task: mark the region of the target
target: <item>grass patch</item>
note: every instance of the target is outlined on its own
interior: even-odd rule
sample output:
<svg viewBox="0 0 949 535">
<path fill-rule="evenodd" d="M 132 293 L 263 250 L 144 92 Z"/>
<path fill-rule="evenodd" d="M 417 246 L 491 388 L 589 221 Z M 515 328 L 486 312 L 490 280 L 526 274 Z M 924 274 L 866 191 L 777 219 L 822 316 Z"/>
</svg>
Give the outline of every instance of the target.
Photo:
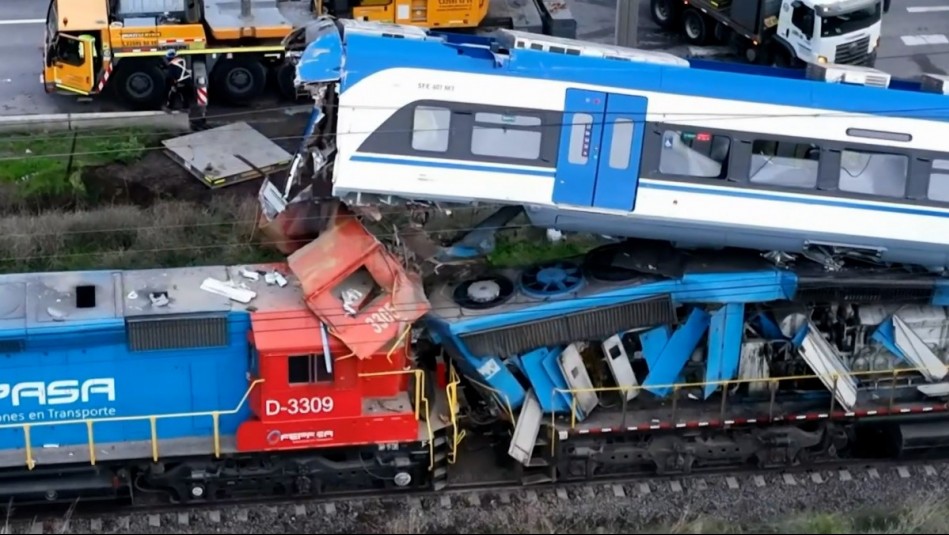
<svg viewBox="0 0 949 535">
<path fill-rule="evenodd" d="M 89 133 L 59 132 L 7 136 L 0 139 L 0 182 L 15 185 L 11 189 L 19 198 L 26 199 L 41 197 L 54 198 L 84 193 L 81 172 L 86 168 L 112 162 L 129 163 L 140 158 L 161 138 L 161 134 L 137 129 L 95 130 Z"/>
<path fill-rule="evenodd" d="M 547 239 L 543 229 L 528 229 L 524 232 L 513 234 L 499 233 L 494 250 L 489 254 L 487 259 L 490 265 L 497 268 L 512 267 L 519 267 L 581 255 L 605 242 L 587 235 L 570 235 L 557 242 L 553 242 Z"/>
<path fill-rule="evenodd" d="M 37 215 L 17 215 L 0 218 L 0 271 L 9 273 L 38 271 L 175 267 L 212 264 L 235 264 L 286 259 L 260 240 L 264 239 L 256 229 L 257 203 L 256 198 L 236 199 L 223 197 L 212 201 L 206 206 L 185 202 L 160 202 L 146 208 L 129 205 L 113 206 L 90 211 L 48 212 Z"/>
</svg>

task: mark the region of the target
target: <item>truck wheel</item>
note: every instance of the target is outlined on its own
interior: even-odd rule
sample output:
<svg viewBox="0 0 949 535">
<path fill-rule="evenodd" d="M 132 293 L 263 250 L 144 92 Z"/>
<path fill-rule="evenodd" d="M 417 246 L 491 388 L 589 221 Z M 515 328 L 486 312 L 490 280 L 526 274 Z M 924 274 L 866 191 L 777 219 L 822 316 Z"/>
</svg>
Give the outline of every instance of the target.
<svg viewBox="0 0 949 535">
<path fill-rule="evenodd" d="M 670 30 L 674 28 L 677 18 L 677 3 L 673 0 L 651 0 L 650 6 L 651 16 L 654 22 L 661 28 L 666 30 Z"/>
<path fill-rule="evenodd" d="M 293 101 L 297 100 L 296 89 L 294 82 L 296 74 L 296 69 L 294 65 L 287 63 L 278 66 L 276 70 L 277 83 L 281 98 L 285 100 Z"/>
<path fill-rule="evenodd" d="M 236 57 L 220 61 L 214 69 L 212 79 L 214 86 L 214 93 L 221 95 L 224 100 L 235 105 L 248 105 L 261 96 L 266 86 L 266 68 L 257 59 Z"/>
<path fill-rule="evenodd" d="M 161 108 L 167 96 L 167 84 L 162 70 L 153 63 L 137 63 L 119 64 L 114 81 L 116 91 L 119 97 L 125 101 L 132 107 L 139 110 L 152 110 Z"/>
<path fill-rule="evenodd" d="M 709 26 L 708 21 L 702 13 L 693 8 L 688 8 L 683 14 L 683 31 L 688 42 L 694 45 L 703 45 L 707 43 L 709 34 Z"/>
</svg>

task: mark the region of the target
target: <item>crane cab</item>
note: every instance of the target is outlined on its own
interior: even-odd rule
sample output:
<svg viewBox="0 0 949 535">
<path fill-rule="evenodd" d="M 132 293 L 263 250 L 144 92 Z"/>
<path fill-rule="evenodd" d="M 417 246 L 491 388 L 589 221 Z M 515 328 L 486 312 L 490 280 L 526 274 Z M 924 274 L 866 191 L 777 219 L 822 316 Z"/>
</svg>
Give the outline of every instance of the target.
<svg viewBox="0 0 949 535">
<path fill-rule="evenodd" d="M 108 16 L 106 3 L 95 0 L 82 0 L 70 2 L 62 2 L 55 0 L 50 2 L 46 18 L 43 81 L 46 92 L 50 93 L 58 90 L 86 95 L 94 92 L 97 74 L 102 66 L 102 34 L 108 27 Z"/>
</svg>

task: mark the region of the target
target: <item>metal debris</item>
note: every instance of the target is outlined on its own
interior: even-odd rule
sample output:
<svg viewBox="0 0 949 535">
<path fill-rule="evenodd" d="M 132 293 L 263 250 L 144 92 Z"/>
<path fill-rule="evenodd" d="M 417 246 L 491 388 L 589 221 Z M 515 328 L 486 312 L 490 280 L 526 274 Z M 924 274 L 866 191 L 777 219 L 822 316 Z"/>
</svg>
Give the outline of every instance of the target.
<svg viewBox="0 0 949 535">
<path fill-rule="evenodd" d="M 205 291 L 226 297 L 232 300 L 246 304 L 256 297 L 256 292 L 245 288 L 241 288 L 237 286 L 231 281 L 225 282 L 209 277 L 202 282 L 200 288 Z"/>
</svg>

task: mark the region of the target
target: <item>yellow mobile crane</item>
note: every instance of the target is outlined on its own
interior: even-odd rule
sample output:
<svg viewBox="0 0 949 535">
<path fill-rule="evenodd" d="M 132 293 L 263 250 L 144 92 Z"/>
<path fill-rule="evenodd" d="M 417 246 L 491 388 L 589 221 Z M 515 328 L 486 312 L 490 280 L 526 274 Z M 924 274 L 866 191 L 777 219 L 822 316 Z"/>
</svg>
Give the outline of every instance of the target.
<svg viewBox="0 0 949 535">
<path fill-rule="evenodd" d="M 46 93 L 65 92 L 86 96 L 97 95 L 110 88 L 136 109 L 159 109 L 169 92 L 162 65 L 167 51 L 173 49 L 188 62 L 193 74 L 197 107 L 205 109 L 209 96 L 231 104 L 248 104 L 265 93 L 271 81 L 285 98 L 294 98 L 294 65 L 290 54 L 292 34 L 320 15 L 397 23 L 440 29 L 480 29 L 491 21 L 498 25 L 568 37 L 575 36 L 575 21 L 571 27 L 560 0 L 50 0 L 46 19 L 43 82 Z"/>
</svg>

